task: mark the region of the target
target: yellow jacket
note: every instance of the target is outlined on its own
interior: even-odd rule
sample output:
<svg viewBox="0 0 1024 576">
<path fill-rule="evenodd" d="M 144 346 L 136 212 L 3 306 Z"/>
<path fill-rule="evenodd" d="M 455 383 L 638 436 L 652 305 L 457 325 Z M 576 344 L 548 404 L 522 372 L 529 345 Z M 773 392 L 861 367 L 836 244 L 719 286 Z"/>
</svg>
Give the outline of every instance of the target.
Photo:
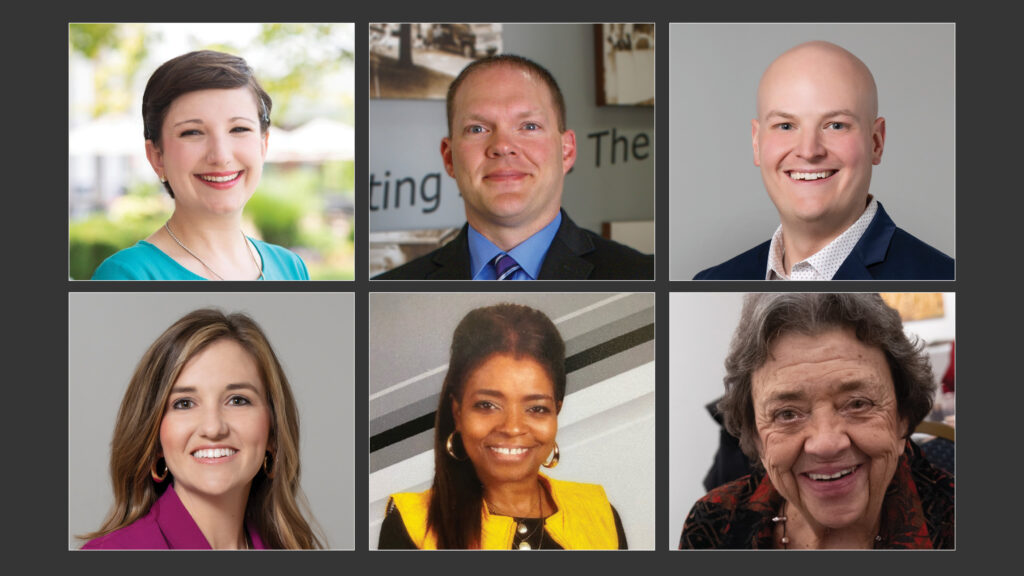
<svg viewBox="0 0 1024 576">
<path fill-rule="evenodd" d="M 563 549 L 617 549 L 619 542 L 613 512 L 603 488 L 598 485 L 555 480 L 539 474 L 540 479 L 551 495 L 557 507 L 557 511 L 545 520 L 544 529 Z M 430 490 L 418 493 L 403 493 L 393 494 L 390 500 L 397 507 L 409 536 L 419 549 L 437 549 L 436 535 L 427 529 L 427 519 L 430 497 Z M 511 550 L 517 522 L 511 517 L 489 514 L 485 505 L 482 510 L 482 526 L 481 549 Z"/>
</svg>

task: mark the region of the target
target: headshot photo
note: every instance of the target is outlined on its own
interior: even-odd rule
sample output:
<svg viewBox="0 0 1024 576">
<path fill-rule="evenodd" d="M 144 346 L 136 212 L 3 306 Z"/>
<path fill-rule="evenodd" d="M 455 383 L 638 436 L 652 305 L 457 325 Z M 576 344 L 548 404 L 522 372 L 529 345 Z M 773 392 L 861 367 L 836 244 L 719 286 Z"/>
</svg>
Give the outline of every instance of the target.
<svg viewBox="0 0 1024 576">
<path fill-rule="evenodd" d="M 673 293 L 670 298 L 670 334 L 675 352 L 670 359 L 670 468 L 671 548 L 685 549 L 955 549 L 955 293 Z"/>
<path fill-rule="evenodd" d="M 654 294 L 373 293 L 370 298 L 370 431 L 369 540 L 371 549 L 621 550 L 654 548 L 655 431 Z"/>
<path fill-rule="evenodd" d="M 69 275 L 70 279 L 118 280 L 271 280 L 352 279 L 354 263 L 354 32 L 352 24 L 222 24 L 70 23 L 69 32 Z"/>
<path fill-rule="evenodd" d="M 373 24 L 371 32 L 370 171 L 370 276 L 382 280 L 654 280 L 654 28 L 652 24 L 588 25 L 509 24 L 487 25 Z"/>
<path fill-rule="evenodd" d="M 955 272 L 955 24 L 900 24 L 670 24 L 670 211 L 672 220 L 670 273 L 673 280 L 954 280 Z"/>
<path fill-rule="evenodd" d="M 69 297 L 69 549 L 353 549 L 352 393 L 353 379 L 353 298 L 351 294 L 308 294 L 71 293 Z"/>
</svg>

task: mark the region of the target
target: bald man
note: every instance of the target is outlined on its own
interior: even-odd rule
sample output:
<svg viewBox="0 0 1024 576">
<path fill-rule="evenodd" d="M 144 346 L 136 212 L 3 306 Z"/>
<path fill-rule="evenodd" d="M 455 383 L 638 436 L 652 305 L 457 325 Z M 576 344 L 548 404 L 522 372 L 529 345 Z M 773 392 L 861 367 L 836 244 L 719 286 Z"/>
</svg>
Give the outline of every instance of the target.
<svg viewBox="0 0 1024 576">
<path fill-rule="evenodd" d="M 764 72 L 757 91 L 757 117 L 750 123 L 754 164 L 760 168 L 764 185 L 780 216 L 780 225 L 770 240 L 724 263 L 700 272 L 695 280 L 891 280 L 954 279 L 954 260 L 897 227 L 869 191 L 873 166 L 881 163 L 886 135 L 886 120 L 878 115 L 877 88 L 870 70 L 858 57 L 833 43 L 817 41 L 798 45 L 778 57 Z"/>
</svg>

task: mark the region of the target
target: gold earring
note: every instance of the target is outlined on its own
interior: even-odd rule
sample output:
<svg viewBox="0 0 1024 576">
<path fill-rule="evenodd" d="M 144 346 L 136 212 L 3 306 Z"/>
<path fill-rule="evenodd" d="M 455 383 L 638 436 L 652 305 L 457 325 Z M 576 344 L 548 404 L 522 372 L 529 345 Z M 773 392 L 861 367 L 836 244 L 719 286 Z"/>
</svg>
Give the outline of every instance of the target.
<svg viewBox="0 0 1024 576">
<path fill-rule="evenodd" d="M 446 450 L 449 455 L 453 459 L 457 461 L 463 461 L 467 459 L 466 455 L 460 459 L 456 454 L 454 450 L 453 443 L 453 438 L 456 432 L 452 431 L 448 437 L 446 443 Z"/>
<path fill-rule="evenodd" d="M 274 476 L 273 469 L 275 463 L 274 459 L 273 454 L 267 451 L 264 458 L 263 465 L 263 469 L 268 479 L 273 479 Z"/>
<path fill-rule="evenodd" d="M 168 475 L 169 471 L 165 461 L 163 457 L 158 457 L 151 466 L 151 477 L 156 483 L 160 483 L 164 482 Z M 157 470 L 159 463 L 163 461 L 162 473 L 158 473 Z"/>
<path fill-rule="evenodd" d="M 160 180 L 162 183 L 166 183 L 167 181 L 167 179 L 165 175 L 160 175 Z"/>
<path fill-rule="evenodd" d="M 557 442 L 555 442 L 553 450 L 548 461 L 543 464 L 544 467 L 551 469 L 555 468 L 558 464 L 560 459 L 560 455 L 559 448 Z"/>
</svg>

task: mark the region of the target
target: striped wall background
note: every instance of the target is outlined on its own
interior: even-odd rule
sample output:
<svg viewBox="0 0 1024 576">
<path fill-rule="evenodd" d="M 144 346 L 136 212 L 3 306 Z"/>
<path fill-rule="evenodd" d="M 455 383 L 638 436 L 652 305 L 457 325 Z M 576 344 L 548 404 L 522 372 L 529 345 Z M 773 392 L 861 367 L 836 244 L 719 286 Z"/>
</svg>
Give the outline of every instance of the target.
<svg viewBox="0 0 1024 576">
<path fill-rule="evenodd" d="M 562 461 L 549 475 L 562 479 L 602 484 L 621 516 L 631 549 L 654 549 L 655 434 L 654 294 L 512 294 L 490 293 L 397 294 L 375 293 L 370 295 L 370 416 L 369 543 L 375 548 L 388 496 L 394 492 L 421 491 L 429 487 L 433 476 L 432 438 L 434 415 L 446 370 L 452 331 L 465 314 L 473 308 L 504 302 L 520 303 L 542 310 L 556 323 L 566 343 L 567 392 L 559 418 L 558 440 Z"/>
</svg>

